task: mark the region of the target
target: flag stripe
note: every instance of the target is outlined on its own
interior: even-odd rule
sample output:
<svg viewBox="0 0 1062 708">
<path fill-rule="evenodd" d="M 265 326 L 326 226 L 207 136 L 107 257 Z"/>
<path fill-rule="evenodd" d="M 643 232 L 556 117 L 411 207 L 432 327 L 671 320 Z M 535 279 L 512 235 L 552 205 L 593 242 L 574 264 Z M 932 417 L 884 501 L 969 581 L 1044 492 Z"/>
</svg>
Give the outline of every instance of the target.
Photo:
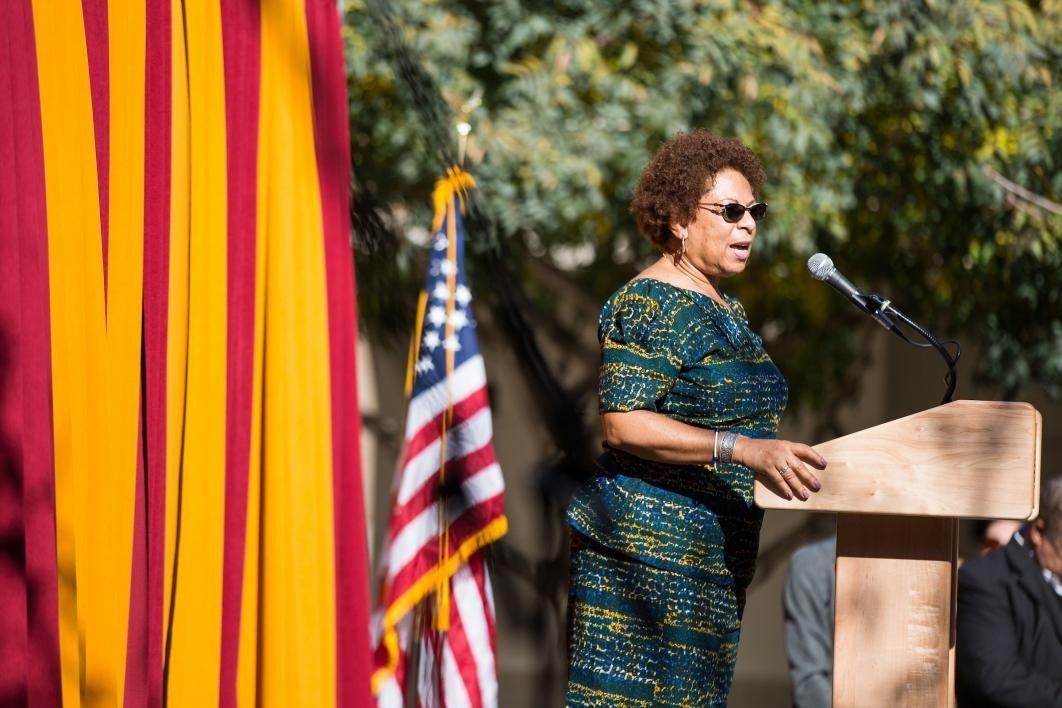
<svg viewBox="0 0 1062 708">
<path fill-rule="evenodd" d="M 489 600 L 489 585 L 482 553 L 477 551 L 452 577 L 455 602 L 451 607 L 452 622 L 449 631 L 439 633 L 432 630 L 430 622 L 424 624 L 421 642 L 422 659 L 419 674 L 420 704 L 428 706 L 465 707 L 493 706 L 497 704 L 497 683 L 493 652 L 493 635 L 487 636 L 489 615 L 493 607 Z M 380 706 L 403 705 L 393 697 L 396 680 L 392 679 L 384 683 L 378 702 Z M 403 674 L 396 672 L 396 679 Z"/>
<path fill-rule="evenodd" d="M 389 590 L 390 601 L 380 619 L 381 629 L 379 633 L 381 648 L 377 653 L 377 668 L 372 677 L 374 694 L 378 692 L 380 687 L 395 670 L 395 664 L 401 665 L 404 649 L 395 657 L 390 652 L 391 648 L 404 646 L 397 632 L 400 622 L 436 585 L 439 577 L 448 578 L 475 550 L 502 537 L 507 532 L 507 520 L 501 513 L 501 496 L 494 505 L 494 516 L 490 522 L 471 527 L 466 517 L 453 526 L 464 527 L 456 529 L 458 533 L 451 534 L 451 547 L 445 564 L 440 564 L 421 574 L 412 581 L 404 584 L 409 588 L 401 593 L 395 592 L 396 582 Z M 426 547 L 435 548 L 434 544 Z"/>
<path fill-rule="evenodd" d="M 476 356 L 457 366 L 448 382 L 444 379 L 430 388 L 418 394 L 410 402 L 407 415 L 406 434 L 408 440 L 431 420 L 447 409 L 452 403 L 461 401 L 484 386 L 486 378 L 482 357 Z"/>
<path fill-rule="evenodd" d="M 144 435 L 140 433 L 137 437 L 137 458 L 135 467 L 133 529 L 128 615 L 128 629 L 126 638 L 124 676 L 123 707 L 128 708 L 146 708 L 148 703 L 149 679 L 147 642 L 148 600 L 147 573 L 146 504 L 144 443 Z M 143 434 L 144 426 L 142 418 L 139 428 Z"/>
<path fill-rule="evenodd" d="M 467 661 L 458 661 L 455 652 L 455 646 L 451 639 L 463 636 L 461 628 L 451 626 L 450 630 L 440 637 L 442 664 L 440 668 L 443 693 L 441 704 L 447 708 L 480 708 L 475 701 L 466 680 L 475 670 L 469 666 Z M 459 643 L 458 648 L 467 650 L 467 645 Z"/>
<path fill-rule="evenodd" d="M 478 614 L 482 614 L 482 599 L 469 570 L 469 565 L 465 564 L 453 576 L 453 597 L 451 627 L 444 637 L 451 650 L 451 654 L 457 656 L 476 656 L 476 662 L 455 662 L 455 670 L 459 676 L 469 703 L 473 708 L 482 708 L 482 697 L 479 682 L 479 665 L 488 661 L 487 657 L 476 653 L 473 647 L 468 631 L 468 621 L 475 621 L 474 605 L 479 604 Z"/>
<path fill-rule="evenodd" d="M 489 408 L 480 407 L 470 417 L 447 432 L 448 438 L 458 444 L 447 445 L 444 452 L 442 440 L 437 437 L 443 429 L 441 425 L 434 428 L 436 439 L 415 452 L 415 456 L 409 458 L 402 472 L 401 485 L 398 496 L 398 504 L 405 505 L 430 480 L 440 472 L 440 460 L 443 455 L 448 462 L 469 451 L 482 448 L 490 443 L 492 432 L 492 426 Z M 421 437 L 414 442 L 421 442 L 425 437 Z M 473 408 L 469 405 L 465 410 Z"/>
<path fill-rule="evenodd" d="M 425 545 L 431 543 L 440 532 L 438 515 L 436 507 L 429 507 L 405 524 L 392 541 L 390 551 L 392 577 L 396 579 L 409 563 L 420 557 Z M 478 506 L 498 498 L 504 490 L 499 466 L 495 463 L 464 481 L 461 485 L 462 494 L 449 502 L 449 521 L 454 522 L 461 516 L 476 511 Z M 395 587 L 402 587 L 395 581 Z"/>
<path fill-rule="evenodd" d="M 426 511 L 408 524 L 409 530 L 401 533 L 395 543 L 396 549 L 405 555 L 412 554 L 411 559 L 392 575 L 391 585 L 395 593 L 415 596 L 418 591 L 423 590 L 419 586 L 424 576 L 437 567 L 442 560 L 436 558 L 436 538 L 440 532 L 437 514 L 430 514 Z M 457 514 L 451 516 L 448 550 L 449 555 L 458 557 L 451 563 L 455 569 L 475 548 L 480 535 L 484 517 L 500 514 L 503 504 L 502 492 L 498 491 L 481 505 L 460 509 Z"/>
<path fill-rule="evenodd" d="M 227 288 L 228 326 L 227 359 L 229 367 L 227 382 L 225 518 L 219 689 L 218 704 L 225 708 L 237 706 L 237 681 L 247 527 L 248 485 L 250 470 L 252 407 L 254 396 L 257 296 L 257 199 L 258 97 L 260 52 L 258 7 L 253 3 L 221 2 L 222 38 L 224 51 L 227 169 L 228 258 Z"/>
<path fill-rule="evenodd" d="M 494 464 L 496 459 L 492 443 L 488 442 L 483 446 L 460 458 L 446 462 L 446 476 L 459 475 L 458 479 L 471 478 Z M 393 516 L 395 529 L 403 527 L 436 501 L 438 497 L 438 479 L 429 479 L 409 499 L 403 506 L 397 508 Z M 464 487 L 468 481 L 461 483 L 459 494 L 464 495 L 468 493 Z"/>
<path fill-rule="evenodd" d="M 109 193 L 110 175 L 110 94 L 109 77 L 111 62 L 109 47 L 109 0 L 81 0 L 81 9 L 83 13 L 91 98 L 96 155 L 101 237 L 101 261 L 104 265 L 103 280 L 105 293 L 108 280 Z"/>
<path fill-rule="evenodd" d="M 92 616 L 97 632 L 105 632 L 106 639 L 95 643 L 101 654 L 102 669 L 114 683 L 118 705 L 123 705 L 128 674 L 126 664 L 130 630 L 139 631 L 131 622 L 143 622 L 142 597 L 131 596 L 134 570 L 142 575 L 146 568 L 134 563 L 134 527 L 138 510 L 136 490 L 141 482 L 142 394 L 141 377 L 128 374 L 141 371 L 143 310 L 145 122 L 145 77 L 146 13 L 145 3 L 133 3 L 108 18 L 107 36 L 109 51 L 107 80 L 109 141 L 105 147 L 109 175 L 108 192 L 100 197 L 108 204 L 106 222 L 101 212 L 101 239 L 107 237 L 106 260 L 100 278 L 106 300 L 105 377 L 101 380 L 106 387 L 107 456 L 99 475 L 90 480 L 90 497 L 97 497 L 88 516 L 101 542 L 92 544 L 87 562 L 97 571 L 91 588 L 93 604 L 101 614 Z M 139 509 L 141 526 L 145 509 Z M 135 603 L 137 612 L 131 613 L 131 602 Z M 142 674 L 136 684 L 142 686 Z"/>
<path fill-rule="evenodd" d="M 493 641 L 494 634 L 492 623 L 488 621 L 488 614 L 493 614 L 491 603 L 485 584 L 486 572 L 483 554 L 481 551 L 471 558 L 468 564 L 455 577 L 454 612 L 460 616 L 461 634 L 465 646 L 455 650 L 458 654 L 475 656 L 474 675 L 464 677 L 474 704 L 478 706 L 495 704 L 497 699 L 497 683 Z"/>
<path fill-rule="evenodd" d="M 220 637 L 224 524 L 227 345 L 228 310 L 227 305 L 227 164 L 224 72 L 220 9 L 204 2 L 183 4 L 187 58 L 188 104 L 188 221 L 187 360 L 184 417 L 184 433 L 176 507 L 179 545 L 175 547 L 173 604 L 169 618 L 169 649 L 166 699 L 173 705 L 208 705 L 218 702 L 219 689 Z"/>
<path fill-rule="evenodd" d="M 266 221 L 261 225 L 266 242 L 266 317 L 264 426 L 265 466 L 263 481 L 262 614 L 270 619 L 260 627 L 263 646 L 259 700 L 266 705 L 330 705 L 336 700 L 335 563 L 331 379 L 324 244 L 320 238 L 304 238 L 305 234 L 321 234 L 323 226 L 313 130 L 311 75 L 305 8 L 303 0 L 267 0 L 262 3 L 261 133 L 260 150 L 259 196 L 266 203 Z"/>
<path fill-rule="evenodd" d="M 59 625 L 64 707 L 80 706 L 80 681 L 93 685 L 101 701 L 117 700 L 116 676 L 107 673 L 101 660 L 106 652 L 89 651 L 78 639 L 91 633 L 106 610 L 97 604 L 93 588 L 100 575 L 87 563 L 93 543 L 104 543 L 94 533 L 87 510 L 94 502 L 87 482 L 99 474 L 103 480 L 108 433 L 104 403 L 105 376 L 104 349 L 105 325 L 97 168 L 84 27 L 80 3 L 73 0 L 34 0 L 34 27 L 36 39 L 47 213 L 55 466 L 57 563 L 59 576 L 74 581 L 59 583 Z"/>
<path fill-rule="evenodd" d="M 171 631 L 175 608 L 173 598 L 176 587 L 178 514 L 186 433 L 186 413 L 188 385 L 191 245 L 190 234 L 191 212 L 191 129 L 186 20 L 182 0 L 170 0 L 170 94 L 171 98 L 170 131 L 169 233 L 166 323 L 165 357 L 165 427 L 165 489 L 163 493 L 163 547 L 162 625 L 163 679 L 169 676 L 173 639 Z M 163 685 L 163 700 L 168 695 Z"/>
<path fill-rule="evenodd" d="M 255 97 L 254 135 L 255 163 L 254 182 L 255 196 L 254 223 L 255 233 L 253 297 L 253 328 L 251 414 L 245 515 L 243 581 L 240 606 L 239 643 L 236 671 L 236 690 L 238 705 L 256 705 L 260 703 L 258 692 L 259 685 L 260 641 L 262 565 L 259 560 L 264 547 L 262 524 L 263 454 L 264 382 L 267 237 L 267 204 L 262 192 L 267 154 L 264 148 L 266 137 L 263 128 L 262 93 L 262 17 L 259 3 L 252 28 L 256 36 L 257 55 L 254 59 L 258 85 Z"/>
<path fill-rule="evenodd" d="M 172 34 L 169 0 L 151 0 L 146 7 L 145 61 L 146 65 L 145 90 L 144 287 L 144 421 L 145 501 L 146 607 L 144 650 L 146 665 L 146 699 L 149 706 L 160 706 L 162 701 L 163 636 L 166 563 L 166 518 L 168 457 L 166 448 L 167 414 L 167 367 L 170 257 L 171 183 Z"/>
<path fill-rule="evenodd" d="M 404 454 L 405 465 L 418 456 L 430 445 L 438 442 L 439 432 L 442 428 L 444 418 L 447 414 L 444 410 L 427 422 L 408 440 Z M 458 420 L 469 418 L 489 405 L 486 388 L 481 387 L 453 405 L 452 415 L 453 419 Z M 418 481 L 411 481 L 407 494 L 422 484 L 423 480 Z M 399 502 L 404 504 L 408 497 L 404 498 L 400 495 Z M 439 452 L 436 448 L 436 457 Z M 403 475 L 403 484 L 406 479 Z"/>
<path fill-rule="evenodd" d="M 0 110 L 0 163 L 8 167 L 0 172 L 0 334 L 7 343 L 3 378 L 0 382 L 0 429 L 12 457 L 7 461 L 18 482 L 10 497 L 4 496 L 0 513 L 14 524 L 23 544 L 23 567 L 0 577 L 0 620 L 6 640 L 0 653 L 0 695 L 17 697 L 31 706 L 57 706 L 61 700 L 57 603 L 50 363 L 51 357 L 44 166 L 32 10 L 27 0 L 0 3 L 0 103 L 16 109 Z"/>
<path fill-rule="evenodd" d="M 251 412 L 248 466 L 250 471 L 247 479 L 242 596 L 240 606 L 239 645 L 236 680 L 238 704 L 248 706 L 258 704 L 259 624 L 261 620 L 259 600 L 261 585 L 259 556 L 261 552 L 261 507 L 263 463 L 262 437 L 265 333 L 265 313 L 266 239 L 261 236 L 265 210 L 263 200 L 256 199 L 255 217 L 256 238 L 253 292 L 254 344 L 251 360 L 252 372 Z M 255 173 L 256 194 L 261 168 L 259 164 Z"/>
<path fill-rule="evenodd" d="M 355 375 L 357 314 L 349 229 L 351 171 L 347 87 L 338 5 L 328 0 L 305 0 L 310 49 L 316 154 L 321 194 L 329 310 L 328 328 L 331 383 L 336 587 L 336 705 L 341 708 L 359 708 L 370 703 L 371 652 L 360 631 L 360 619 L 369 616 L 369 586 L 363 491 L 360 482 L 360 424 L 357 382 Z"/>
</svg>

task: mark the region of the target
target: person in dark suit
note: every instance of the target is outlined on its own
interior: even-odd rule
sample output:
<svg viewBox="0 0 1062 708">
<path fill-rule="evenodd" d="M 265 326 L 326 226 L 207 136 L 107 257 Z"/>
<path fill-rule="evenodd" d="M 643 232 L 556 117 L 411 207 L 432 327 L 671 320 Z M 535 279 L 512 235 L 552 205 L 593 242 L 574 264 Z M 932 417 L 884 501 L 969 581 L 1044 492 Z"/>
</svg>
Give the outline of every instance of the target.
<svg viewBox="0 0 1062 708">
<path fill-rule="evenodd" d="M 956 696 L 959 707 L 1049 708 L 1062 706 L 1062 475 L 1044 483 L 1039 518 L 1015 533 L 1011 541 L 999 551 L 965 562 L 959 570 L 957 603 Z"/>
</svg>

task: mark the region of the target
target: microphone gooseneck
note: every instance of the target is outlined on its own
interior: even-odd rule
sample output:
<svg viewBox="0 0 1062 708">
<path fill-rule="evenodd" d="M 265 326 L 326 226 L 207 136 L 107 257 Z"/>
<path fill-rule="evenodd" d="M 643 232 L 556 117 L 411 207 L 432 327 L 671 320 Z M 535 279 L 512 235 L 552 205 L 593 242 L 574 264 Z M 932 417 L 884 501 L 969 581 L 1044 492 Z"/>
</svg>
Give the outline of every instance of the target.
<svg viewBox="0 0 1062 708">
<path fill-rule="evenodd" d="M 810 275 L 817 280 L 826 282 L 866 313 L 872 316 L 877 322 L 912 346 L 937 349 L 949 368 L 944 378 L 947 389 L 942 403 L 950 403 L 956 384 L 956 365 L 961 353 L 961 347 L 956 340 L 945 340 L 945 343 L 955 344 L 954 355 L 938 340 L 923 327 L 892 305 L 891 301 L 873 293 L 865 293 L 858 289 L 843 275 L 835 267 L 831 258 L 823 253 L 817 253 L 808 258 L 807 267 Z M 920 335 L 928 343 L 924 344 L 913 341 L 892 322 L 890 315 L 896 317 Z"/>
</svg>

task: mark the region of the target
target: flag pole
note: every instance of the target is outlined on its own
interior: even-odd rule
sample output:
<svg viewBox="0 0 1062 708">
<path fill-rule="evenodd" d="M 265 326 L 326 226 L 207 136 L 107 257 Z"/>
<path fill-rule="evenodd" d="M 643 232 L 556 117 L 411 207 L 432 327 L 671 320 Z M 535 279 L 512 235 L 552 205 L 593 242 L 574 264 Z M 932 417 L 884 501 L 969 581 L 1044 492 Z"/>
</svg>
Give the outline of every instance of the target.
<svg viewBox="0 0 1062 708">
<path fill-rule="evenodd" d="M 403 705 L 407 708 L 418 708 L 419 704 L 418 697 L 418 690 L 421 652 L 421 636 L 423 632 L 424 615 L 426 603 L 422 601 L 412 610 L 413 614 L 409 638 L 407 665 L 403 690 Z"/>
<path fill-rule="evenodd" d="M 412 610 L 410 640 L 411 644 L 407 656 L 407 669 L 403 688 L 403 703 L 406 708 L 417 708 L 417 685 L 419 678 L 420 640 L 423 623 L 424 603 L 420 602 Z M 410 341 L 404 390 L 405 406 L 408 411 L 414 383 L 416 363 L 420 356 L 421 328 L 424 318 L 428 296 L 427 292 L 422 290 L 418 295 L 414 331 Z M 398 457 L 395 479 L 396 483 L 401 473 L 402 461 L 404 457 L 405 441 Z"/>
</svg>

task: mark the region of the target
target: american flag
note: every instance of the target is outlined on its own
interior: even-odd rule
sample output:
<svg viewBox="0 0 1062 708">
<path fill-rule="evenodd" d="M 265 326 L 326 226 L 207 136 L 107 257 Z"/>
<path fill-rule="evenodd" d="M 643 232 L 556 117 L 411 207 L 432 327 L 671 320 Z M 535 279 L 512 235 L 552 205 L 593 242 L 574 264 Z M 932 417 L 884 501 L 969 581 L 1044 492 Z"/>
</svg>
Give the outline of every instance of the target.
<svg viewBox="0 0 1062 708">
<path fill-rule="evenodd" d="M 376 619 L 374 691 L 379 707 L 401 707 L 415 690 L 415 703 L 420 706 L 466 706 L 485 708 L 497 705 L 494 604 L 482 548 L 506 533 L 503 478 L 492 445 L 492 425 L 483 360 L 479 354 L 463 262 L 464 248 L 461 209 L 466 191 L 475 185 L 469 174 L 454 167 L 436 186 L 434 230 L 426 289 L 421 295 L 417 330 L 410 350 L 409 395 L 404 451 L 393 489 L 392 508 L 387 544 L 381 559 L 381 590 Z"/>
</svg>

